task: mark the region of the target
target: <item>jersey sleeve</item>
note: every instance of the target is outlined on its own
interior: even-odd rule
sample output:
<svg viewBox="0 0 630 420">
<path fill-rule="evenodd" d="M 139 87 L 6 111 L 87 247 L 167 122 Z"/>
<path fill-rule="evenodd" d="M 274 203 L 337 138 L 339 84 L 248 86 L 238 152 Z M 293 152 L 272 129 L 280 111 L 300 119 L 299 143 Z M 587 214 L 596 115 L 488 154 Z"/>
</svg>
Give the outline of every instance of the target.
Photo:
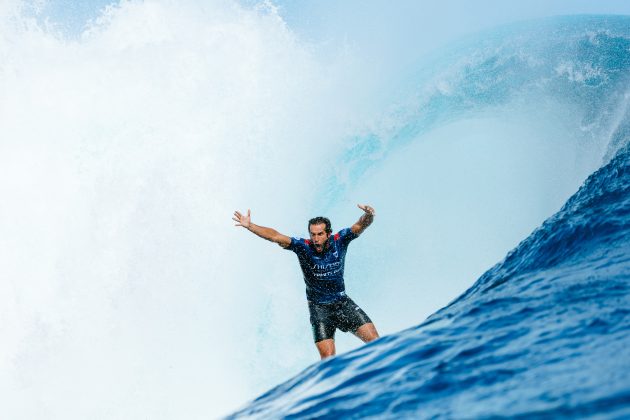
<svg viewBox="0 0 630 420">
<path fill-rule="evenodd" d="M 291 237 L 291 242 L 289 246 L 283 249 L 289 250 L 296 253 L 300 253 L 306 251 L 308 247 L 308 245 L 305 239 L 301 238 L 293 237 Z"/>
<path fill-rule="evenodd" d="M 346 228 L 339 231 L 340 232 L 336 235 L 339 235 L 339 240 L 346 244 L 360 236 L 352 232 L 351 228 Z"/>
</svg>

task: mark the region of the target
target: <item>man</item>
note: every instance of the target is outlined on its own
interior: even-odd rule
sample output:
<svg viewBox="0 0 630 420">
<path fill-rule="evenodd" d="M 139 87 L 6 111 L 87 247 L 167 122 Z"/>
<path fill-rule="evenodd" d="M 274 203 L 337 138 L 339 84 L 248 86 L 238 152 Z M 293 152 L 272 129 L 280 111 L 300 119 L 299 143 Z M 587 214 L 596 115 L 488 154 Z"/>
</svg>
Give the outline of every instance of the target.
<svg viewBox="0 0 630 420">
<path fill-rule="evenodd" d="M 317 217 L 310 220 L 308 224 L 310 239 L 292 238 L 284 235 L 271 228 L 256 225 L 252 223 L 250 209 L 245 216 L 238 211 L 234 213 L 235 226 L 241 226 L 262 238 L 277 243 L 282 247 L 296 253 L 303 272 L 314 340 L 317 348 L 322 359 L 335 355 L 334 335 L 337 328 L 345 332 L 350 331 L 364 342 L 369 342 L 379 338 L 376 328 L 365 312 L 346 295 L 343 276 L 345 256 L 349 243 L 360 235 L 373 221 L 375 214 L 374 209 L 366 205 L 357 205 L 364 213 L 355 224 L 332 235 L 331 223 L 326 217 Z"/>
</svg>

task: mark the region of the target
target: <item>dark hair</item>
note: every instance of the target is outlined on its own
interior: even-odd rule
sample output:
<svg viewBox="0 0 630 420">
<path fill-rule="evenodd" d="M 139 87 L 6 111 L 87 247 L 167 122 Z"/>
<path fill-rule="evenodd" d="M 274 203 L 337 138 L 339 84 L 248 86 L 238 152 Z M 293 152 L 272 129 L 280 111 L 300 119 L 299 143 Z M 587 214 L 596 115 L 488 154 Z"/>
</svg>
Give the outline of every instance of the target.
<svg viewBox="0 0 630 420">
<path fill-rule="evenodd" d="M 321 224 L 325 224 L 325 229 L 326 233 L 331 234 L 332 232 L 331 223 L 329 219 L 325 217 L 319 216 L 309 220 L 307 229 L 308 228 L 310 234 L 310 226 L 313 225 Z"/>
</svg>

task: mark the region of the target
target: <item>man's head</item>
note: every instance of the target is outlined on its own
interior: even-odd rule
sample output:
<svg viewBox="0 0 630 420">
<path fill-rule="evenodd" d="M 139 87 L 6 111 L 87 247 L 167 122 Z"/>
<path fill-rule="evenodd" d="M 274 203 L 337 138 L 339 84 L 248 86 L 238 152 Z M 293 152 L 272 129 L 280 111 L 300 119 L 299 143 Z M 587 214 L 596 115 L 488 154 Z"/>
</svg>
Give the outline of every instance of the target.
<svg viewBox="0 0 630 420">
<path fill-rule="evenodd" d="M 311 240 L 317 252 L 321 252 L 326 250 L 328 244 L 328 240 L 332 232 L 330 220 L 328 218 L 319 216 L 309 220 L 308 227 Z"/>
</svg>

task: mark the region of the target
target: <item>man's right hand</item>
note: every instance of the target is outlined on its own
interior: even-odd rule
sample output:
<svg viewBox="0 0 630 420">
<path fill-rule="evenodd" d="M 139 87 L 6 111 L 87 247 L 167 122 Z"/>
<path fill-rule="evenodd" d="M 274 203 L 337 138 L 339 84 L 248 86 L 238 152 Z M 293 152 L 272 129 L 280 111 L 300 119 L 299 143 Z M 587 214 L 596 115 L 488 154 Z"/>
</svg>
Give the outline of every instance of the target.
<svg viewBox="0 0 630 420">
<path fill-rule="evenodd" d="M 257 225 L 251 222 L 251 212 L 248 208 L 247 215 L 242 215 L 239 211 L 235 211 L 233 219 L 236 223 L 235 226 L 240 226 L 245 228 L 251 232 L 262 238 L 276 243 L 286 249 L 291 243 L 291 238 L 278 232 L 274 229 Z"/>
<path fill-rule="evenodd" d="M 235 226 L 241 226 L 247 229 L 250 227 L 251 221 L 251 212 L 249 208 L 246 216 L 242 214 L 238 211 L 236 211 L 235 210 L 233 219 L 236 223 Z"/>
</svg>

